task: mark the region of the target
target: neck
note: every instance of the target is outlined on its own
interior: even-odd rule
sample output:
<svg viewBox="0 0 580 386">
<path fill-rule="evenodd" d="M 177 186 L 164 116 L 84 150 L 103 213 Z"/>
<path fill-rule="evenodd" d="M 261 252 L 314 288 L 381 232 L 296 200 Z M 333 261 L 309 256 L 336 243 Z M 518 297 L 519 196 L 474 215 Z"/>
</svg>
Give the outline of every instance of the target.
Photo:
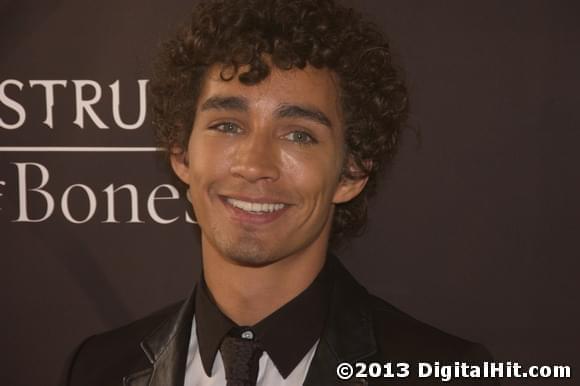
<svg viewBox="0 0 580 386">
<path fill-rule="evenodd" d="M 309 286 L 321 270 L 325 262 L 327 245 L 326 240 L 312 245 L 305 250 L 290 256 L 285 257 L 267 265 L 258 267 L 240 265 L 223 256 L 202 235 L 203 267 L 205 281 L 216 303 L 222 312 L 238 325 L 252 326 L 274 312 L 294 298 Z"/>
</svg>

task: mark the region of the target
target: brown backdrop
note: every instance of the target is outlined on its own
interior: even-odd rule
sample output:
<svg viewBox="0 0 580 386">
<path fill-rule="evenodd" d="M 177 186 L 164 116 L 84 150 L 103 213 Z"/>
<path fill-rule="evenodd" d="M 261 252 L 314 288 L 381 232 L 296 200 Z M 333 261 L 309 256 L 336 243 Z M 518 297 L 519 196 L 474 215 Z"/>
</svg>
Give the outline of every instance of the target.
<svg viewBox="0 0 580 386">
<path fill-rule="evenodd" d="M 578 174 L 580 137 L 580 65 L 578 3 L 571 1 L 445 1 L 365 1 L 350 2 L 370 16 L 390 36 L 398 61 L 406 70 L 412 98 L 412 125 L 422 133 L 420 142 L 412 129 L 406 133 L 400 154 L 373 205 L 367 234 L 341 253 L 344 262 L 369 289 L 406 311 L 442 329 L 488 345 L 497 359 L 533 364 L 567 364 L 578 370 L 580 333 L 579 291 L 580 179 Z M 139 110 L 138 80 L 149 78 L 151 58 L 158 44 L 189 11 L 192 2 L 181 0 L 161 1 L 7 0 L 0 3 L 0 84 L 10 79 L 22 82 L 22 91 L 14 82 L 4 83 L 5 98 L 18 103 L 27 115 L 24 123 L 12 129 L 0 128 L 0 307 L 0 384 L 12 386 L 56 385 L 64 360 L 84 336 L 119 326 L 185 296 L 193 285 L 199 263 L 199 247 L 190 224 L 185 221 L 185 201 L 154 197 L 172 197 L 172 180 L 153 152 L 44 152 L 29 147 L 44 146 L 153 146 L 149 121 L 134 129 L 123 129 L 115 122 L 111 84 L 120 80 L 120 115 L 126 123 L 136 122 Z M 101 129 L 86 115 L 82 128 L 75 124 L 75 80 L 93 80 L 103 93 L 93 111 L 109 128 Z M 43 85 L 30 86 L 30 80 L 67 80 L 67 85 L 54 87 L 53 128 L 45 124 L 46 100 Z M 125 190 L 115 193 L 114 224 L 111 220 L 107 188 L 130 184 L 135 187 L 138 220 L 132 215 L 130 193 Z M 0 103 L 0 120 L 9 125 L 19 121 L 14 104 Z M 530 380 L 502 382 L 506 384 L 544 385 L 575 384 L 574 380 Z M 54 212 L 47 217 L 47 194 L 54 200 Z M 83 99 L 91 99 L 96 90 L 85 85 Z M 47 218 L 35 223 L 23 219 L 23 204 L 30 220 Z M 44 193 L 22 190 L 41 186 Z M 13 151 L 15 146 L 28 147 L 27 151 Z"/>
</svg>

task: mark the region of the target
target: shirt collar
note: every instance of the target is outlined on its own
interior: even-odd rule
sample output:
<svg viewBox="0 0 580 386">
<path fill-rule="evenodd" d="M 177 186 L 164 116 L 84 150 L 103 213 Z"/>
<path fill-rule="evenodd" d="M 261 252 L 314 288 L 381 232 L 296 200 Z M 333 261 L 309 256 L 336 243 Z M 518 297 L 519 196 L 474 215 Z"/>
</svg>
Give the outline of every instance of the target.
<svg viewBox="0 0 580 386">
<path fill-rule="evenodd" d="M 256 338 L 272 360 L 282 377 L 286 378 L 299 363 L 320 337 L 327 316 L 332 283 L 328 260 L 321 271 L 310 285 L 302 292 L 289 302 L 250 328 L 255 334 Z M 221 312 L 215 303 L 202 275 L 196 292 L 195 309 L 196 331 L 202 363 L 206 374 L 210 376 L 216 354 L 223 338 L 233 327 L 240 327 Z"/>
</svg>

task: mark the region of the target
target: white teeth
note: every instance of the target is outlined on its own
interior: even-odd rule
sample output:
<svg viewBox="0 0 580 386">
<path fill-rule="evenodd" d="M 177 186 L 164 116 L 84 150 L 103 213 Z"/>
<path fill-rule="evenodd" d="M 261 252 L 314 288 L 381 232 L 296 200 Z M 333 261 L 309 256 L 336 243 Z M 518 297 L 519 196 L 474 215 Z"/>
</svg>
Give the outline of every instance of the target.
<svg viewBox="0 0 580 386">
<path fill-rule="evenodd" d="M 258 214 L 268 213 L 272 212 L 277 211 L 285 207 L 285 205 L 280 203 L 273 204 L 271 203 L 257 203 L 247 202 L 230 198 L 227 198 L 227 202 L 233 206 L 244 210 L 250 212 Z"/>
</svg>

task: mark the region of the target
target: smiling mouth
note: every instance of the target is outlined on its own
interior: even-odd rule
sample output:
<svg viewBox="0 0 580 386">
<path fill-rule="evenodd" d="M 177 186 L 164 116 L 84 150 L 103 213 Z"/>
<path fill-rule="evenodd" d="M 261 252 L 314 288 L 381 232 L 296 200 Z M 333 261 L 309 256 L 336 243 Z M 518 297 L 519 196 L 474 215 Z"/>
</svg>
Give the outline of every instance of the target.
<svg viewBox="0 0 580 386">
<path fill-rule="evenodd" d="M 232 198 L 229 197 L 224 199 L 227 203 L 235 208 L 240 209 L 248 213 L 252 214 L 263 215 L 272 213 L 280 211 L 288 206 L 282 203 L 270 203 L 250 202 Z"/>
</svg>

